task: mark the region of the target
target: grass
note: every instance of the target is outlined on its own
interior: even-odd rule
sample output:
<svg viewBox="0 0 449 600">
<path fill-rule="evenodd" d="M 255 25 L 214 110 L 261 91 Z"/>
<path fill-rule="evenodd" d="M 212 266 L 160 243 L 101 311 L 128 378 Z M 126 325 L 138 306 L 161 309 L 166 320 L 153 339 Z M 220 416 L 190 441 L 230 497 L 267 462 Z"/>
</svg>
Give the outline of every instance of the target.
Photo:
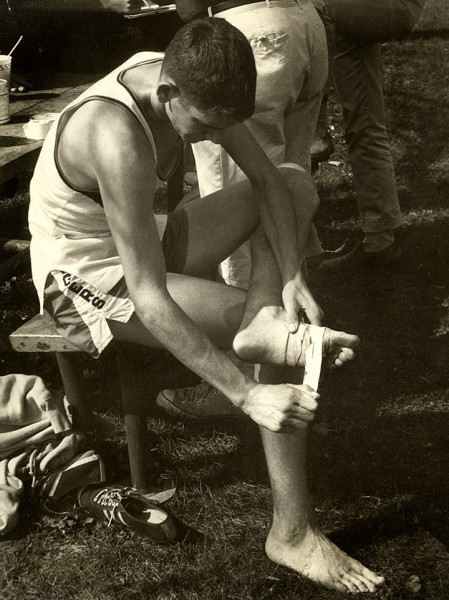
<svg viewBox="0 0 449 600">
<path fill-rule="evenodd" d="M 447 203 L 449 184 L 449 145 L 447 133 L 449 106 L 449 18 L 441 0 L 429 3 L 418 33 L 410 39 L 384 46 L 386 104 L 404 221 L 400 234 L 404 260 L 397 272 L 375 276 L 361 275 L 346 283 L 316 282 L 314 291 L 326 312 L 326 324 L 358 333 L 362 341 L 356 362 L 341 373 L 323 373 L 321 385 L 322 402 L 309 442 L 309 481 L 317 519 L 324 530 L 346 550 L 385 576 L 388 582 L 377 598 L 447 600 L 449 587 L 449 481 L 446 473 L 449 460 L 449 284 L 447 268 L 449 256 L 449 217 Z M 320 588 L 267 561 L 262 550 L 271 519 L 271 498 L 258 431 L 254 424 L 189 426 L 159 417 L 148 419 L 166 468 L 178 476 L 178 493 L 168 506 L 192 530 L 185 542 L 157 547 L 130 530 L 95 522 L 68 501 L 59 514 L 47 514 L 33 498 L 23 502 L 20 526 L 0 545 L 0 600 L 332 600 L 340 595 Z M 334 158 L 340 165 L 324 165 L 316 177 L 322 203 L 316 225 L 327 247 L 335 247 L 353 235 L 359 225 L 350 172 L 347 164 L 338 105 L 331 106 L 337 144 Z M 39 373 L 54 386 L 59 382 L 52 359 L 26 357 L 6 351 L 5 334 L 36 309 L 30 279 L 24 274 L 0 288 L 0 325 L 4 350 L 0 355 L 0 373 L 15 372 Z M 99 412 L 116 425 L 108 444 L 115 450 L 124 447 L 124 435 L 117 407 L 117 387 L 107 357 L 95 363 L 85 362 L 90 392 Z M 144 396 L 153 399 L 160 388 L 193 384 L 197 379 L 168 354 L 148 351 L 143 358 Z M 25 196 L 0 202 L 0 207 L 19 228 L 23 226 Z M 111 454 L 111 468 L 118 463 Z"/>
</svg>

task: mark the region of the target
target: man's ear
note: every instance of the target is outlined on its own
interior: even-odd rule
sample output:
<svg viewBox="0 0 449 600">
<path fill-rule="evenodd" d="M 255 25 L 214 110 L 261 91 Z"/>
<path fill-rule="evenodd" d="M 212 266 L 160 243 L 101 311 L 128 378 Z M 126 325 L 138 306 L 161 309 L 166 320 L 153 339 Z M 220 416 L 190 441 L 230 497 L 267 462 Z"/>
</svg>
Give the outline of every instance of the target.
<svg viewBox="0 0 449 600">
<path fill-rule="evenodd" d="M 157 87 L 157 96 L 159 101 L 163 104 L 169 102 L 175 96 L 179 94 L 179 90 L 174 83 L 166 81 L 160 81 Z"/>
</svg>

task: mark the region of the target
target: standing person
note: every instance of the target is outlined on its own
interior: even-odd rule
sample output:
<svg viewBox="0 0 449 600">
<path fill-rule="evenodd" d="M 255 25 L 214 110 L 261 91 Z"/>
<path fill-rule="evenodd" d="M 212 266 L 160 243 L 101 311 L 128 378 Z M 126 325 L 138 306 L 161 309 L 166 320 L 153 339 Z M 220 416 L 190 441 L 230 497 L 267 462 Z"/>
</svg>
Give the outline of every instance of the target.
<svg viewBox="0 0 449 600">
<path fill-rule="evenodd" d="M 327 53 L 325 32 L 311 0 L 263 0 L 256 2 L 245 0 L 234 1 L 206 0 L 176 0 L 177 10 L 182 20 L 187 21 L 197 16 L 206 14 L 225 19 L 240 30 L 245 35 L 252 47 L 258 76 L 257 83 L 255 111 L 245 123 L 265 152 L 274 163 L 290 162 L 302 166 L 305 170 L 310 170 L 310 149 L 327 74 Z M 206 141 L 193 145 L 200 194 L 204 196 L 231 185 L 244 178 L 244 173 L 223 148 Z M 250 248 L 247 243 L 221 264 L 221 272 L 226 283 L 247 289 L 251 268 Z M 323 250 L 313 229 L 309 247 L 311 253 L 318 254 Z"/>
<path fill-rule="evenodd" d="M 273 494 L 274 518 L 265 549 L 270 558 L 332 589 L 355 592 L 374 591 L 384 580 L 332 544 L 312 522 L 305 477 L 305 424 L 313 418 L 319 396 L 306 386 L 260 384 L 241 372 L 220 349 L 234 344 L 236 351 L 247 360 L 293 366 L 302 363 L 312 326 L 298 325 L 298 311 L 304 309 L 312 322 L 319 322 L 319 310 L 309 291 L 302 284 L 299 262 L 317 203 L 314 194 L 306 194 L 306 202 L 297 202 L 299 191 L 312 184 L 306 172 L 293 166 L 276 169 L 241 122 L 254 111 L 256 72 L 251 48 L 242 33 L 222 19 L 200 19 L 185 26 L 175 36 L 163 58 L 152 53 L 138 54 L 94 85 L 61 113 L 45 140 L 31 184 L 30 222 L 33 277 L 41 304 L 47 308 L 62 335 L 96 357 L 113 338 L 168 349 L 177 358 L 224 393 L 261 427 Z M 250 178 L 156 220 L 152 210 L 158 175 L 167 175 L 178 159 L 183 140 L 191 143 L 206 139 L 222 144 Z M 242 290 L 200 278 L 251 235 L 254 251 L 252 282 L 249 295 Z M 323 349 L 337 366 L 351 359 L 358 340 L 354 335 L 325 329 Z"/>
<path fill-rule="evenodd" d="M 395 179 L 394 166 L 387 133 L 382 81 L 381 43 L 402 37 L 411 31 L 421 14 L 426 0 L 317 0 L 313 0 L 325 25 L 328 43 L 330 65 L 329 70 L 335 91 L 342 106 L 346 140 L 364 238 L 348 253 L 321 263 L 320 269 L 326 273 L 342 274 L 351 272 L 355 269 L 375 266 L 384 268 L 396 263 L 400 256 L 400 248 L 395 238 L 394 230 L 401 224 L 402 220 Z M 329 154 L 331 141 L 327 133 L 325 105 L 322 110 L 324 114 L 313 147 L 316 153 Z"/>
</svg>

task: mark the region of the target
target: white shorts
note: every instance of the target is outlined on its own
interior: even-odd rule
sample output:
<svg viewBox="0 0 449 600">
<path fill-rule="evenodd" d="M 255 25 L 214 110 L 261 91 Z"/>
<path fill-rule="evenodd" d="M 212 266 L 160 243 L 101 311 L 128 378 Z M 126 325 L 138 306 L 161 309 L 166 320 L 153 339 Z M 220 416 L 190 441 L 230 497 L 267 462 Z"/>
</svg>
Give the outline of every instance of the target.
<svg viewBox="0 0 449 600">
<path fill-rule="evenodd" d="M 123 278 L 107 292 L 103 292 L 74 274 L 54 269 L 48 277 L 44 293 L 44 307 L 53 319 L 59 335 L 96 359 L 111 341 L 113 337 L 109 327 L 108 320 L 128 322 L 136 309 L 130 297 L 124 278 Z M 161 240 L 167 271 L 182 274 L 187 253 L 188 237 L 188 223 L 185 211 L 181 209 L 169 214 L 164 234 Z"/>
</svg>

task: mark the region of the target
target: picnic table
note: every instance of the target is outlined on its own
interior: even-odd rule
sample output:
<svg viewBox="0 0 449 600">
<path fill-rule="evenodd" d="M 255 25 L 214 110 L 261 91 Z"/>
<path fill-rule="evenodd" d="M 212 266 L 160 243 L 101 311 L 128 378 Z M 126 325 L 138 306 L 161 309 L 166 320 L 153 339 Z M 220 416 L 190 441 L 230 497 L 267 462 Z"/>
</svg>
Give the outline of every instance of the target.
<svg viewBox="0 0 449 600">
<path fill-rule="evenodd" d="M 42 144 L 42 140 L 31 140 L 25 137 L 23 125 L 29 121 L 30 117 L 38 113 L 59 112 L 93 83 L 109 70 L 106 66 L 100 66 L 98 73 L 63 72 L 58 68 L 53 70 L 47 66 L 39 69 L 25 76 L 33 82 L 34 89 L 26 93 L 10 93 L 11 122 L 0 125 L 0 185 L 29 169 L 34 167 Z M 176 7 L 175 3 L 167 4 L 167 0 L 161 0 L 161 6 L 150 1 L 144 3 L 140 9 L 133 14 L 123 15 L 124 21 L 135 19 L 142 23 L 156 17 L 168 14 L 176 14 Z M 171 182 L 169 188 L 169 194 L 176 197 L 177 202 L 182 195 L 182 172 L 181 179 Z M 53 64 L 50 60 L 47 65 Z"/>
</svg>

